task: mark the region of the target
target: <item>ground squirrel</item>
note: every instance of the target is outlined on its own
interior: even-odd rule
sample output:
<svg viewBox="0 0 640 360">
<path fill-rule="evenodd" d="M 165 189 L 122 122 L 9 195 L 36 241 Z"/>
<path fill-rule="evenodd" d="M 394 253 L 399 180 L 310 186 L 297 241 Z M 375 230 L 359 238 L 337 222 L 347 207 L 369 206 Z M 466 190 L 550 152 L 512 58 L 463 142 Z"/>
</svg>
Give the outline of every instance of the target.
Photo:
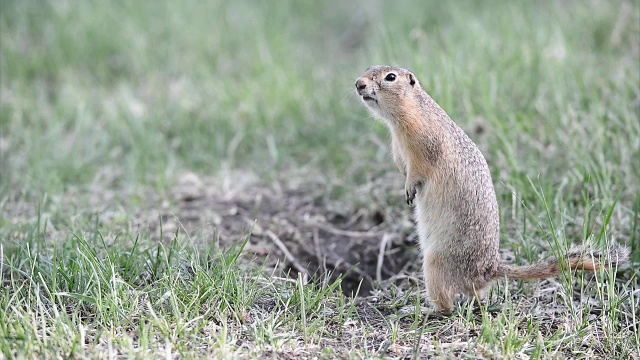
<svg viewBox="0 0 640 360">
<path fill-rule="evenodd" d="M 391 133 L 391 148 L 393 159 L 401 173 L 406 176 L 405 191 L 408 205 L 415 201 L 415 216 L 423 261 L 423 271 L 427 295 L 435 304 L 436 310 L 446 313 L 452 312 L 454 296 L 459 293 L 481 298 L 494 279 L 504 277 L 519 279 L 539 279 L 557 276 L 561 273 L 561 265 L 558 259 L 552 259 L 528 266 L 513 266 L 502 263 L 499 256 L 499 210 L 490 172 L 484 156 L 471 139 L 423 89 L 415 75 L 405 69 L 387 66 L 372 66 L 355 83 L 357 93 L 371 113 L 384 121 Z M 566 265 L 572 269 L 597 271 L 602 267 L 621 263 L 627 260 L 629 249 L 618 247 L 610 250 L 605 258 L 602 254 L 590 254 L 580 247 L 567 253 Z"/>
</svg>

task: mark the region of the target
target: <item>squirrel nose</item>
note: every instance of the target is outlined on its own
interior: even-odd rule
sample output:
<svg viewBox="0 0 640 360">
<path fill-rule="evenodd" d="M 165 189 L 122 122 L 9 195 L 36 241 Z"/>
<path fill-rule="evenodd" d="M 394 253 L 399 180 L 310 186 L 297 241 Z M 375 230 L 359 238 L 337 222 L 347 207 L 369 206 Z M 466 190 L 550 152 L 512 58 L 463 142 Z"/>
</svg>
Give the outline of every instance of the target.
<svg viewBox="0 0 640 360">
<path fill-rule="evenodd" d="M 358 79 L 355 84 L 356 88 L 356 89 L 360 91 L 365 89 L 366 88 L 366 84 L 362 79 Z"/>
</svg>

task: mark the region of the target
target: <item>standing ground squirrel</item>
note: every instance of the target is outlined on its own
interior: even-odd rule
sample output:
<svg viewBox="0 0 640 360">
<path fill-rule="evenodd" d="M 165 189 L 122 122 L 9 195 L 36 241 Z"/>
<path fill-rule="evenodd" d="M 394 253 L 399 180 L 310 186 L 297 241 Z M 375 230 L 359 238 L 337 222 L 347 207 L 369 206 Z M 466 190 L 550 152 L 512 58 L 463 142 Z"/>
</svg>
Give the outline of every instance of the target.
<svg viewBox="0 0 640 360">
<path fill-rule="evenodd" d="M 562 267 L 559 260 L 554 258 L 528 266 L 513 266 L 502 263 L 499 256 L 499 211 L 489 168 L 480 150 L 458 125 L 454 123 L 443 109 L 424 91 L 415 75 L 405 69 L 387 66 L 372 66 L 355 83 L 356 91 L 369 111 L 384 121 L 391 133 L 391 147 L 393 158 L 401 173 L 406 176 L 405 191 L 408 205 L 415 201 L 415 216 L 423 261 L 423 270 L 427 293 L 439 312 L 450 313 L 453 308 L 454 295 L 460 293 L 481 298 L 494 279 L 504 277 L 519 279 L 541 279 L 560 275 Z M 607 256 L 596 253 L 592 257 L 583 249 L 577 248 L 567 253 L 567 266 L 571 269 L 598 271 L 601 267 L 612 266 L 627 261 L 629 250 L 624 247 L 611 248 Z"/>
</svg>

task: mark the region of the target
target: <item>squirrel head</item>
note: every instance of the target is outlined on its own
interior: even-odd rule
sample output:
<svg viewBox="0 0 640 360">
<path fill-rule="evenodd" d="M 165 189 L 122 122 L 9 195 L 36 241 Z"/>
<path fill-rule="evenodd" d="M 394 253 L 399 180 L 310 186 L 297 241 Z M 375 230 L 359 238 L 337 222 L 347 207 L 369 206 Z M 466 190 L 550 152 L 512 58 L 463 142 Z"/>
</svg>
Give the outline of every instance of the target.
<svg viewBox="0 0 640 360">
<path fill-rule="evenodd" d="M 415 109 L 417 104 L 411 102 L 417 101 L 416 95 L 421 89 L 419 82 L 413 73 L 408 70 L 402 68 L 389 66 L 372 66 L 367 69 L 363 75 L 356 80 L 355 85 L 356 91 L 365 105 L 375 116 L 379 117 L 393 125 L 405 115 L 408 109 Z"/>
</svg>

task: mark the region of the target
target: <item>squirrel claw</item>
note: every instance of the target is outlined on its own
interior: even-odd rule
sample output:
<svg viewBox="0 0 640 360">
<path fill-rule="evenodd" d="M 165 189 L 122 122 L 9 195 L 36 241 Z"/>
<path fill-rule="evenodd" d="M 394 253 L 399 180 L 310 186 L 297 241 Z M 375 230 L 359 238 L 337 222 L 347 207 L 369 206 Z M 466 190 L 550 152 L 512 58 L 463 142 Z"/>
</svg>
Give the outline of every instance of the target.
<svg viewBox="0 0 640 360">
<path fill-rule="evenodd" d="M 416 188 L 414 187 L 407 190 L 406 191 L 406 201 L 408 205 L 412 205 L 416 195 Z"/>
<path fill-rule="evenodd" d="M 418 188 L 422 185 L 422 181 L 418 181 L 411 184 L 408 184 L 410 183 L 405 184 L 405 188 L 406 200 L 407 204 L 411 206 L 412 205 L 417 193 Z"/>
</svg>

